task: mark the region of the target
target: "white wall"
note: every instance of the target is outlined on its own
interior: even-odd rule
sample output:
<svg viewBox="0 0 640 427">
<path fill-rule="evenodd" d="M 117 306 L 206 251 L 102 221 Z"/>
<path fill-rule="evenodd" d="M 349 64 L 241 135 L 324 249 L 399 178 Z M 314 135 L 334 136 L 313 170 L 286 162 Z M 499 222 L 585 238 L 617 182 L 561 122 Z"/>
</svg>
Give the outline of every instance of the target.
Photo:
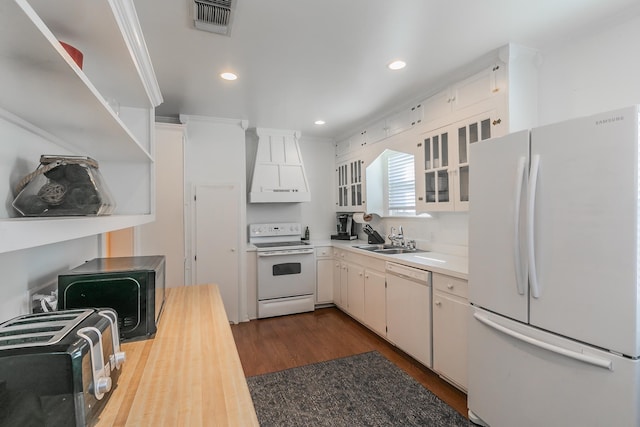
<svg viewBox="0 0 640 427">
<path fill-rule="evenodd" d="M 156 183 L 155 199 L 156 203 L 156 221 L 138 227 L 136 236 L 140 243 L 137 251 L 137 255 L 164 255 L 166 259 L 166 287 L 177 287 L 185 285 L 185 260 L 184 209 L 185 205 L 184 188 L 184 126 L 176 124 L 156 123 L 155 127 L 156 141 L 155 147 Z"/>
<path fill-rule="evenodd" d="M 594 29 L 594 33 L 576 40 L 552 47 L 542 52 L 543 60 L 539 73 L 540 83 L 539 110 L 540 124 L 546 124 L 581 116 L 589 115 L 640 103 L 640 55 L 636 47 L 640 41 L 640 17 L 637 13 L 619 21 L 614 25 L 603 25 Z"/>
<path fill-rule="evenodd" d="M 29 290 L 39 289 L 44 286 L 50 289 L 57 289 L 57 275 L 98 256 L 98 237 L 89 237 L 80 239 L 23 250 L 0 254 L 0 269 L 2 276 L 0 283 L 0 322 L 30 312 L 30 308 L 27 302 L 27 294 Z"/>
</svg>

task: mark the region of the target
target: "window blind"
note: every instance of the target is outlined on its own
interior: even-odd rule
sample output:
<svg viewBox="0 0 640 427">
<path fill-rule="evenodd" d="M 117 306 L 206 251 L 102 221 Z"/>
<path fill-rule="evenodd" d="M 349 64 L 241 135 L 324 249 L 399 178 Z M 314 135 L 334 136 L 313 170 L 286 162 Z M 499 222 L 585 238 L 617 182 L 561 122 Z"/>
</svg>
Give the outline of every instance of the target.
<svg viewBox="0 0 640 427">
<path fill-rule="evenodd" d="M 415 214 L 415 180 L 414 157 L 410 154 L 395 152 L 388 156 L 387 164 L 388 170 L 388 207 L 390 215 Z"/>
</svg>

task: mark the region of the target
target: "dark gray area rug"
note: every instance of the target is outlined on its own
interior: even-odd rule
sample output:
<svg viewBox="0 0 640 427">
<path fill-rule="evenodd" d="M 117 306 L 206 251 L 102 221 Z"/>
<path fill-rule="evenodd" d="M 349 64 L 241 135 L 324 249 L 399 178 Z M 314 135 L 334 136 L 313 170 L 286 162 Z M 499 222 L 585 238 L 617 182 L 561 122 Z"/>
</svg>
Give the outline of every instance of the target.
<svg viewBox="0 0 640 427">
<path fill-rule="evenodd" d="M 273 426 L 350 426 L 471 426 L 468 420 L 379 353 L 375 351 L 358 355 L 247 378 L 248 384 L 260 424 L 264 427 Z"/>
</svg>

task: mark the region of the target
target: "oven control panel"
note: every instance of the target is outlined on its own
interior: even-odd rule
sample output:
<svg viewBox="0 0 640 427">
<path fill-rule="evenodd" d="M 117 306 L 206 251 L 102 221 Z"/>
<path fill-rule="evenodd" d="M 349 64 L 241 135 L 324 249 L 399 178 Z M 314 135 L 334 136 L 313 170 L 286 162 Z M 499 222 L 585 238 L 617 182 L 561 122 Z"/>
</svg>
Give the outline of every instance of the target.
<svg viewBox="0 0 640 427">
<path fill-rule="evenodd" d="M 249 227 L 249 233 L 250 237 L 268 237 L 301 235 L 301 223 L 268 223 L 266 224 L 251 224 Z"/>
</svg>

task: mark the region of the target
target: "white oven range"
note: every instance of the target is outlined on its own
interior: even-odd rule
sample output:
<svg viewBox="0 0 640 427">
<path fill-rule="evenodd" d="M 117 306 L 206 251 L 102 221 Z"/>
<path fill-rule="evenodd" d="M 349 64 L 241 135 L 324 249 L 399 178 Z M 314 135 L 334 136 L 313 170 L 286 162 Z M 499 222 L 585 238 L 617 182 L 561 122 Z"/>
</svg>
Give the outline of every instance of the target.
<svg viewBox="0 0 640 427">
<path fill-rule="evenodd" d="M 249 240 L 257 249 L 258 312 L 258 318 L 263 318 L 303 312 L 313 311 L 315 306 L 316 268 L 315 252 L 313 246 L 300 239 L 302 226 L 298 223 L 270 223 L 268 224 L 250 224 L 249 229 Z"/>
</svg>

